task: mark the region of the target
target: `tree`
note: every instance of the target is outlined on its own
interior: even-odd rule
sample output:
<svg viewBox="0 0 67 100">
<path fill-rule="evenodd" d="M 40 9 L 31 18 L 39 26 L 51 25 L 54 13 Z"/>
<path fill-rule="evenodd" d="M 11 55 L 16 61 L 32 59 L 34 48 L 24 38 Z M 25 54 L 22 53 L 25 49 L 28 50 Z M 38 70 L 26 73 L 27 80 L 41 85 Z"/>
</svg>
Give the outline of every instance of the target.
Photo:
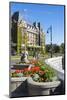
<svg viewBox="0 0 67 100">
<path fill-rule="evenodd" d="M 17 39 L 17 52 L 19 55 L 22 51 L 22 44 L 26 45 L 25 46 L 25 51 L 26 49 L 27 44 L 28 40 L 28 37 L 27 32 L 24 32 L 24 28 L 22 20 L 20 20 L 18 24 L 18 28 Z"/>
<path fill-rule="evenodd" d="M 56 44 L 52 44 L 52 52 L 54 53 L 58 53 L 60 51 L 60 47 Z M 47 44 L 49 45 L 46 45 L 46 52 L 50 52 L 51 50 L 51 44 Z"/>
<path fill-rule="evenodd" d="M 63 53 L 64 53 L 64 43 L 61 43 L 60 48 L 60 52 Z"/>
<path fill-rule="evenodd" d="M 18 27 L 18 31 L 17 38 L 17 52 L 18 54 L 21 53 L 21 48 L 22 40 L 21 27 Z"/>
<path fill-rule="evenodd" d="M 42 31 L 41 36 L 41 52 L 44 56 L 45 52 L 45 35 Z"/>
<path fill-rule="evenodd" d="M 26 52 L 28 41 L 28 33 L 27 32 L 23 34 L 22 38 L 22 42 L 25 46 L 25 50 Z"/>
<path fill-rule="evenodd" d="M 53 44 L 52 47 L 53 54 L 54 53 L 59 53 L 60 52 L 60 48 L 57 44 Z"/>
<path fill-rule="evenodd" d="M 47 44 L 46 47 L 46 52 L 50 52 L 50 48 L 51 48 L 50 44 Z"/>
</svg>

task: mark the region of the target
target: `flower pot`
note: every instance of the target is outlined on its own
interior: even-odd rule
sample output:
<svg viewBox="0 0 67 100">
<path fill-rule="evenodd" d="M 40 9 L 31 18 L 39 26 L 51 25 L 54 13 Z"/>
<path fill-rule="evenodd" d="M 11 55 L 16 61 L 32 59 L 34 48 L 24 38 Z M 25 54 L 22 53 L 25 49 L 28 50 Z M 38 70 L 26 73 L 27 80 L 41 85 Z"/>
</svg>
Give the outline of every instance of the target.
<svg viewBox="0 0 67 100">
<path fill-rule="evenodd" d="M 46 82 L 38 82 L 32 81 L 34 80 L 30 77 L 28 77 L 27 80 L 28 85 L 29 95 L 32 96 L 45 95 L 50 95 L 50 90 L 54 89 L 60 85 L 60 81 Z"/>
</svg>

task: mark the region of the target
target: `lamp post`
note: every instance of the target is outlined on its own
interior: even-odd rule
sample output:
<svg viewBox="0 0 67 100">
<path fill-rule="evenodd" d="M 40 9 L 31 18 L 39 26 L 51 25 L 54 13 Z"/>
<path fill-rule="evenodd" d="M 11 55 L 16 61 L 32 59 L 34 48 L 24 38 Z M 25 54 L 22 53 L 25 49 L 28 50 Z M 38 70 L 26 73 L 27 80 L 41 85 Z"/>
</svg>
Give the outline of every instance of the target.
<svg viewBox="0 0 67 100">
<path fill-rule="evenodd" d="M 52 57 L 52 25 L 48 28 L 47 33 L 51 32 L 50 33 L 50 37 L 51 45 L 51 52 L 50 50 L 51 54 L 51 59 Z"/>
</svg>

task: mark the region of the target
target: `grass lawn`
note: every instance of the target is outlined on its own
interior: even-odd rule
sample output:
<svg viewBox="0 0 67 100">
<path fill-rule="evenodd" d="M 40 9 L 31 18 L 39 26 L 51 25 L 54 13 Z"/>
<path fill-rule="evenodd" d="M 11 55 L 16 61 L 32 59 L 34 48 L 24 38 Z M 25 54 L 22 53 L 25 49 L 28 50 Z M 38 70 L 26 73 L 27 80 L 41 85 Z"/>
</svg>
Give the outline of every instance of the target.
<svg viewBox="0 0 67 100">
<path fill-rule="evenodd" d="M 20 59 L 21 56 L 15 55 L 16 56 L 11 56 L 11 60 Z"/>
<path fill-rule="evenodd" d="M 50 53 L 46 53 L 44 57 L 41 56 L 40 58 L 46 60 L 44 59 L 51 58 L 51 54 Z M 15 55 L 16 56 L 11 56 L 11 60 L 18 60 L 22 57 L 21 56 Z M 62 54 L 58 53 L 53 53 L 53 57 L 62 56 Z M 33 58 L 33 56 L 28 56 L 28 58 L 29 60 Z"/>
<path fill-rule="evenodd" d="M 18 60 L 22 57 L 21 56 L 15 55 L 16 56 L 11 56 L 11 60 Z M 29 60 L 33 58 L 33 56 L 28 56 L 28 58 Z"/>
</svg>

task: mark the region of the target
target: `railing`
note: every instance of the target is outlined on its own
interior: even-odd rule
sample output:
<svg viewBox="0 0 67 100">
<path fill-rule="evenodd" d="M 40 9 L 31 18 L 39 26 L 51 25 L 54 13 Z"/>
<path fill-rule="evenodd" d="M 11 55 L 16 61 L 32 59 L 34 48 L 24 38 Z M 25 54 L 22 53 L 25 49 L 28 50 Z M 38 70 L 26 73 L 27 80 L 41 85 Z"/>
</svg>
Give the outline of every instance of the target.
<svg viewBox="0 0 67 100">
<path fill-rule="evenodd" d="M 52 68 L 56 70 L 58 78 L 62 80 L 64 80 L 64 71 L 62 67 L 62 56 L 58 57 L 56 57 L 48 59 L 45 60 L 46 64 L 50 65 Z"/>
</svg>

